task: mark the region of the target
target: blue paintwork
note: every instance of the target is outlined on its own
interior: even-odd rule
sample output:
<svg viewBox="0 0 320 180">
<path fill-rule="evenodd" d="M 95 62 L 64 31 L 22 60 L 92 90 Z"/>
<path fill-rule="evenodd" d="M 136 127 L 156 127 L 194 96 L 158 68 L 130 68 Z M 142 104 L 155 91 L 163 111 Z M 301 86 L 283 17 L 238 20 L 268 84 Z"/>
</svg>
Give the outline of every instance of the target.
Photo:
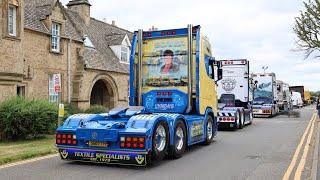
<svg viewBox="0 0 320 180">
<path fill-rule="evenodd" d="M 131 152 L 133 158 L 137 157 L 142 154 L 150 154 L 152 147 L 152 135 L 155 127 L 158 122 L 166 122 L 168 126 L 169 130 L 170 145 L 174 145 L 174 131 L 178 121 L 184 122 L 187 132 L 187 145 L 189 146 L 206 140 L 206 125 L 209 114 L 213 114 L 213 110 L 208 107 L 204 115 L 199 115 L 200 110 L 199 103 L 199 99 L 197 98 L 196 106 L 197 114 L 191 115 L 184 114 L 187 108 L 187 94 L 176 89 L 154 90 L 142 95 L 143 107 L 138 107 L 137 104 L 134 89 L 134 68 L 135 54 L 137 46 L 137 32 L 135 32 L 133 38 L 130 60 L 130 88 L 129 107 L 112 109 L 108 114 L 82 115 L 75 115 L 71 116 L 65 121 L 63 125 L 56 130 L 57 133 L 70 133 L 76 135 L 77 141 L 77 145 L 73 146 L 69 145 L 56 145 L 62 158 L 64 153 L 69 153 L 71 159 L 78 160 L 74 154 L 77 152 L 99 154 L 99 152 L 108 153 L 115 155 L 124 155 Z M 145 149 L 132 149 L 120 148 L 120 138 L 128 136 L 141 137 L 145 137 Z M 195 26 L 194 28 L 196 35 L 196 79 L 197 97 L 199 97 L 199 72 L 200 50 L 200 26 Z M 173 108 L 169 108 L 158 109 L 156 105 L 158 100 L 168 102 L 175 105 Z M 97 147 L 89 146 L 88 141 L 101 142 L 108 142 L 108 146 L 104 147 Z M 187 35 L 187 29 L 175 29 L 175 36 Z M 151 33 L 152 38 L 164 37 L 160 33 L 164 31 L 152 31 L 147 33 Z M 213 132 L 215 137 L 217 131 L 217 119 L 213 116 L 214 126 Z M 162 95 L 163 91 L 167 92 L 170 91 L 171 95 Z M 166 32 L 173 30 L 166 30 Z"/>
<path fill-rule="evenodd" d="M 154 90 L 150 91 L 147 93 L 142 95 L 143 102 L 143 106 L 145 107 L 148 112 L 155 113 L 164 113 L 168 112 L 175 113 L 184 113 L 187 107 L 187 101 L 188 95 L 185 93 L 181 91 L 174 89 L 169 89 L 165 90 Z M 163 92 L 169 92 L 172 94 L 170 95 L 163 95 Z"/>
<path fill-rule="evenodd" d="M 187 36 L 188 31 L 187 28 L 183 28 L 179 29 L 170 29 L 166 30 L 152 31 L 144 31 L 143 34 L 143 39 L 152 39 L 156 38 L 171 37 L 183 36 Z M 200 29 L 200 25 L 192 27 L 195 29 Z M 137 32 L 138 31 L 134 32 L 137 33 Z"/>
<path fill-rule="evenodd" d="M 134 63 L 135 55 L 137 44 L 137 33 L 134 33 L 132 43 L 130 59 L 130 80 L 129 97 L 129 105 L 132 106 L 136 105 L 135 99 L 134 88 L 135 90 L 134 85 Z"/>
</svg>

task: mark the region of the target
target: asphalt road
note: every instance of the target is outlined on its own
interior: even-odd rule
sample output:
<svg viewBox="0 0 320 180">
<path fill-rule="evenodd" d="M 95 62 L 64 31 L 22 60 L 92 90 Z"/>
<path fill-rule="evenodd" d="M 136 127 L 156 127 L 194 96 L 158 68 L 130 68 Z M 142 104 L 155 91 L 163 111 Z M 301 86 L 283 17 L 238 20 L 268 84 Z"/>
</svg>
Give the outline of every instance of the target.
<svg viewBox="0 0 320 180">
<path fill-rule="evenodd" d="M 142 168 L 100 165 L 84 163 L 69 162 L 63 161 L 58 157 L 38 161 L 8 168 L 0 169 L 0 180 L 8 179 L 12 180 L 19 179 L 37 179 L 41 180 L 50 179 L 78 179 L 88 179 L 92 180 L 97 179 L 120 180 L 163 180 L 170 179 L 174 180 L 181 179 L 187 180 L 188 179 L 196 180 L 209 179 L 250 179 L 254 180 L 273 179 L 281 179 L 290 164 L 292 157 L 311 118 L 313 111 L 312 107 L 306 107 L 299 110 L 300 114 L 300 118 L 290 118 L 285 115 L 280 115 L 273 118 L 255 118 L 254 123 L 241 130 L 235 131 L 220 131 L 217 136 L 214 143 L 208 146 L 195 146 L 189 149 L 182 158 L 175 160 L 165 160 L 152 167 Z"/>
</svg>

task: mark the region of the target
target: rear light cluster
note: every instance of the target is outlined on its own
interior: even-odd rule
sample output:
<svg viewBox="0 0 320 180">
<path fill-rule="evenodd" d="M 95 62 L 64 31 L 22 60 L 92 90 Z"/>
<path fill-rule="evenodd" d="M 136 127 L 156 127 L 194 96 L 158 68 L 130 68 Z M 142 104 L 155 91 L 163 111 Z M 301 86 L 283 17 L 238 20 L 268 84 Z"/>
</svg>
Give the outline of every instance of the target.
<svg viewBox="0 0 320 180">
<path fill-rule="evenodd" d="M 219 120 L 222 121 L 227 121 L 234 122 L 235 120 L 235 118 L 233 117 L 220 117 Z"/>
<path fill-rule="evenodd" d="M 271 110 L 262 110 L 263 113 L 271 113 Z"/>
<path fill-rule="evenodd" d="M 224 64 L 233 64 L 233 61 L 225 61 Z"/>
<path fill-rule="evenodd" d="M 121 148 L 136 149 L 144 149 L 145 147 L 145 138 L 143 137 L 121 137 L 120 139 L 121 143 L 120 146 Z"/>
<path fill-rule="evenodd" d="M 157 92 L 157 94 L 156 92 L 157 96 L 171 96 L 172 94 L 172 92 L 168 91 L 167 92 L 165 91 L 161 92 Z"/>
<path fill-rule="evenodd" d="M 152 33 L 150 32 L 147 32 L 143 33 L 143 36 L 146 37 L 151 37 L 152 35 Z"/>
<path fill-rule="evenodd" d="M 161 34 L 161 36 L 172 35 L 176 35 L 176 31 L 162 31 Z"/>
<path fill-rule="evenodd" d="M 56 144 L 69 145 L 75 145 L 77 144 L 76 135 L 72 134 L 56 134 Z"/>
</svg>

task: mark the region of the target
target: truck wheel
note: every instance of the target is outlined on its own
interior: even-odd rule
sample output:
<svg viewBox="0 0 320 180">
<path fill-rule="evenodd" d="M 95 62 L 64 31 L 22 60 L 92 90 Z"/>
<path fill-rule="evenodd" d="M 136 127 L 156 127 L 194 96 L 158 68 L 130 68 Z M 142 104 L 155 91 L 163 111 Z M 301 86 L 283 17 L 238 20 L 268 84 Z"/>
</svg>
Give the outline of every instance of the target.
<svg viewBox="0 0 320 180">
<path fill-rule="evenodd" d="M 245 119 L 244 118 L 244 112 L 239 113 L 242 115 L 240 115 L 239 124 L 239 129 L 242 129 L 243 128 Z"/>
<path fill-rule="evenodd" d="M 163 121 L 161 121 L 157 123 L 154 129 L 153 135 L 152 138 L 152 160 L 154 160 L 158 161 L 163 159 L 167 152 L 169 139 L 169 132 L 168 125 Z"/>
<path fill-rule="evenodd" d="M 179 120 L 176 125 L 174 132 L 174 144 L 169 150 L 169 154 L 171 158 L 176 159 L 181 157 L 185 151 L 187 142 L 186 139 L 186 131 L 185 124 L 180 120 Z"/>
<path fill-rule="evenodd" d="M 212 140 L 213 142 L 214 135 L 214 131 L 213 133 L 214 127 L 213 120 L 212 116 L 208 115 L 206 127 L 206 140 L 204 142 L 205 145 L 207 145 L 211 144 Z"/>
<path fill-rule="evenodd" d="M 241 119 L 240 114 L 238 111 L 235 115 L 235 124 L 236 124 L 234 128 L 233 129 L 233 130 L 240 129 L 241 120 L 240 117 Z"/>
<path fill-rule="evenodd" d="M 249 115 L 249 121 L 248 125 L 251 125 L 253 120 L 254 115 L 253 117 L 253 112 L 251 111 Z"/>
</svg>

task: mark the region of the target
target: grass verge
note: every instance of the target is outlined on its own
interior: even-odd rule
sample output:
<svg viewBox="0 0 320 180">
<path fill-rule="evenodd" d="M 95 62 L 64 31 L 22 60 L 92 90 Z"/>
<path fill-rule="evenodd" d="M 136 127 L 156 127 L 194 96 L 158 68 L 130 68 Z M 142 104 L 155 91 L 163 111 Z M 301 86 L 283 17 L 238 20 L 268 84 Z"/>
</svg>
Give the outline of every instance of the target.
<svg viewBox="0 0 320 180">
<path fill-rule="evenodd" d="M 27 159 L 46 155 L 54 153 L 57 153 L 55 146 L 54 147 L 55 141 L 55 137 L 54 135 L 50 135 L 44 137 L 32 140 L 16 141 L 0 142 L 0 165 L 2 165 L 8 163 L 19 161 Z"/>
</svg>

